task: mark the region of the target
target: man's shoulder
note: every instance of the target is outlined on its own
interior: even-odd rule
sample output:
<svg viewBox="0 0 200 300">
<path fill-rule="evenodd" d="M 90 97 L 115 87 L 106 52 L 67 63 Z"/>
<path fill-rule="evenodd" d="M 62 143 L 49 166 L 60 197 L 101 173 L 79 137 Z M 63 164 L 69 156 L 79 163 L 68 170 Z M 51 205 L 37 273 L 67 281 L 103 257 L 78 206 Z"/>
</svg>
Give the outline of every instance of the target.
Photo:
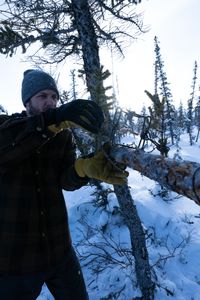
<svg viewBox="0 0 200 300">
<path fill-rule="evenodd" d="M 5 114 L 1 114 L 0 117 L 0 125 L 9 120 L 10 118 L 10 116 Z"/>
<path fill-rule="evenodd" d="M 18 118 L 27 117 L 27 115 L 26 111 L 22 111 L 21 113 L 14 113 L 9 116 L 13 118 Z"/>
<path fill-rule="evenodd" d="M 0 114 L 0 125 L 1 125 L 6 122 L 11 120 L 24 118 L 25 117 L 27 116 L 25 111 L 20 112 L 22 113 L 14 113 L 10 115 L 6 114 Z"/>
</svg>

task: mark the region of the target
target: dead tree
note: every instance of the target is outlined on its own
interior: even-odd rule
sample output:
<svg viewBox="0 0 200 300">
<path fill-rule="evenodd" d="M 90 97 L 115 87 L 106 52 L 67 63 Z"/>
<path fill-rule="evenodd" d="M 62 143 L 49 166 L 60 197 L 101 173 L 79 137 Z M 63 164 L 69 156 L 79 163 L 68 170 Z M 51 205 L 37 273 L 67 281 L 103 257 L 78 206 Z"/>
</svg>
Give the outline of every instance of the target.
<svg viewBox="0 0 200 300">
<path fill-rule="evenodd" d="M 113 146 L 110 152 L 110 156 L 117 162 L 126 164 L 129 167 L 140 172 L 143 175 L 151 179 L 156 181 L 167 188 L 179 194 L 187 197 L 194 201 L 200 206 L 200 164 L 196 162 L 188 161 L 184 160 L 182 161 L 169 158 L 165 158 L 160 155 L 156 155 L 144 152 L 143 150 L 134 150 L 130 148 L 121 146 Z"/>
</svg>

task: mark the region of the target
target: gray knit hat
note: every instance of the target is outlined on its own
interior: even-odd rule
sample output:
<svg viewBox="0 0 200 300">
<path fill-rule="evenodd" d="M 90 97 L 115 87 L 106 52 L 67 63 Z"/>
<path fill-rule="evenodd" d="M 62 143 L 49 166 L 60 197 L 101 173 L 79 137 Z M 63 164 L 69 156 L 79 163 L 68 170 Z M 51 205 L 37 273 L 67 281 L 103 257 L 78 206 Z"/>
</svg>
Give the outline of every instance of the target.
<svg viewBox="0 0 200 300">
<path fill-rule="evenodd" d="M 43 71 L 34 69 L 29 69 L 24 72 L 24 77 L 22 83 L 22 87 L 21 91 L 22 99 L 24 105 L 24 107 L 27 103 L 34 95 L 43 90 L 48 89 L 55 91 L 59 98 L 59 93 L 55 82 L 53 78 L 48 74 Z"/>
</svg>

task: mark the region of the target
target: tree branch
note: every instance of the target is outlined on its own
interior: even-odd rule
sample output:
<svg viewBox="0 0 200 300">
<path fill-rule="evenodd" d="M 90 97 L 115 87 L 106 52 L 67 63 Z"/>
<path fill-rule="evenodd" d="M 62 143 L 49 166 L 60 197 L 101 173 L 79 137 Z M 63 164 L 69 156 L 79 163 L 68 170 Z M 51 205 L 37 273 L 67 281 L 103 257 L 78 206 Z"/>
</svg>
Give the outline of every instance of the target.
<svg viewBox="0 0 200 300">
<path fill-rule="evenodd" d="M 117 162 L 126 164 L 129 167 L 140 172 L 143 175 L 151 179 L 156 181 L 165 187 L 177 193 L 187 197 L 195 201 L 200 206 L 200 164 L 195 162 L 189 161 L 181 161 L 163 157 L 159 155 L 155 155 L 147 153 L 141 150 L 134 150 L 131 148 L 120 146 L 113 146 L 110 152 L 110 156 Z"/>
</svg>

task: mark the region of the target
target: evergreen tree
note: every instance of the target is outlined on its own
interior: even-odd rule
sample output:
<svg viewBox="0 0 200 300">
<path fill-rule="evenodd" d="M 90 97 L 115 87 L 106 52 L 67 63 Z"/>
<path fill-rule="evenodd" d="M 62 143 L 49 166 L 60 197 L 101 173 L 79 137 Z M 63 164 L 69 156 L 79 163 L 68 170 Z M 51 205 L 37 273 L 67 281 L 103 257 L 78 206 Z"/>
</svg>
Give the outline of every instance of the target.
<svg viewBox="0 0 200 300">
<path fill-rule="evenodd" d="M 81 31 L 79 25 L 80 22 L 78 12 L 84 11 L 86 14 L 81 22 L 86 24 L 92 22 L 98 44 L 103 44 L 114 45 L 120 53 L 123 53 L 123 41 L 129 38 L 135 39 L 137 35 L 143 32 L 143 25 L 141 15 L 137 14 L 132 8 L 141 1 L 114 0 L 110 1 L 96 1 L 74 0 L 70 1 L 64 0 L 3 0 L 1 4 L 0 11 L 1 18 L 0 23 L 0 53 L 12 56 L 16 52 L 17 48 L 22 48 L 23 53 L 36 42 L 39 49 L 40 58 L 39 62 L 59 63 L 72 54 L 81 55 L 84 46 L 80 39 L 81 34 L 88 34 L 84 31 L 86 27 Z M 87 13 L 89 8 L 91 16 Z M 93 50 L 98 52 L 98 47 Z"/>
<path fill-rule="evenodd" d="M 194 72 L 192 83 L 192 87 L 191 85 L 192 90 L 190 96 L 191 96 L 188 102 L 187 119 L 187 131 L 189 135 L 190 145 L 192 145 L 194 140 L 193 134 L 194 118 L 194 113 L 193 109 L 195 94 L 196 85 L 197 77 L 197 63 L 195 60 L 194 67 L 193 73 Z"/>
<path fill-rule="evenodd" d="M 7 110 L 1 105 L 0 106 L 0 114 L 8 114 Z"/>
<path fill-rule="evenodd" d="M 168 154 L 169 148 L 167 145 L 168 142 L 166 134 L 165 117 L 165 108 L 166 102 L 164 96 L 161 101 L 159 97 L 157 94 L 153 95 L 147 91 L 145 91 L 145 92 L 152 102 L 152 108 L 151 106 L 149 107 L 150 117 L 150 121 L 147 133 L 146 134 L 146 140 L 148 140 L 152 142 L 156 148 L 160 151 L 161 155 L 167 156 Z"/>
<path fill-rule="evenodd" d="M 177 113 L 178 117 L 177 115 L 178 119 L 178 126 L 180 129 L 180 130 L 184 131 L 185 127 L 185 122 L 186 122 L 185 118 L 185 114 L 182 101 L 181 100 L 179 106 L 178 111 L 178 115 Z"/>
<path fill-rule="evenodd" d="M 143 132 L 144 121 L 147 116 L 147 110 L 145 106 L 143 105 L 142 109 L 141 110 L 140 114 L 137 121 L 137 132 L 141 133 L 142 132 Z"/>
<path fill-rule="evenodd" d="M 71 73 L 72 85 L 71 84 L 72 88 L 72 92 L 71 94 L 72 100 L 76 100 L 78 98 L 77 95 L 77 89 L 76 76 L 76 72 L 74 68 L 70 73 Z"/>
<path fill-rule="evenodd" d="M 154 38 L 155 44 L 155 53 L 156 57 L 155 62 L 155 90 L 156 94 L 159 94 L 159 90 L 162 96 L 165 100 L 165 112 L 163 116 L 164 120 L 162 121 L 164 122 L 163 126 L 165 126 L 165 130 L 169 129 L 170 136 L 171 140 L 171 143 L 174 144 L 174 141 L 175 133 L 173 128 L 175 127 L 175 115 L 174 117 L 175 109 L 173 103 L 173 99 L 171 91 L 169 87 L 169 84 L 167 80 L 167 76 L 164 70 L 164 63 L 161 56 L 159 42 L 157 37 Z"/>
<path fill-rule="evenodd" d="M 199 137 L 200 129 L 200 96 L 198 96 L 198 100 L 196 105 L 195 108 L 195 112 L 194 121 L 198 131 L 197 132 L 196 140 L 195 141 L 197 142 Z M 199 89 L 200 91 L 200 88 Z"/>
</svg>

